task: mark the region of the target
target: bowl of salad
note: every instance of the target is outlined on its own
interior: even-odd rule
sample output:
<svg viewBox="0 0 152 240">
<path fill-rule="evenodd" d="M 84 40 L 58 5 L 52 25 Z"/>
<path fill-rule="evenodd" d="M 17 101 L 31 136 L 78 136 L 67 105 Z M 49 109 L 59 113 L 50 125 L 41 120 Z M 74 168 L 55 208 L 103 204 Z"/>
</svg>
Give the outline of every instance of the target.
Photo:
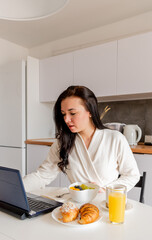
<svg viewBox="0 0 152 240">
<path fill-rule="evenodd" d="M 72 184 L 69 187 L 69 191 L 71 196 L 73 200 L 80 203 L 84 203 L 89 202 L 95 198 L 99 190 L 99 186 L 95 184 L 86 182 L 87 183 L 80 182 L 76 182 Z"/>
</svg>

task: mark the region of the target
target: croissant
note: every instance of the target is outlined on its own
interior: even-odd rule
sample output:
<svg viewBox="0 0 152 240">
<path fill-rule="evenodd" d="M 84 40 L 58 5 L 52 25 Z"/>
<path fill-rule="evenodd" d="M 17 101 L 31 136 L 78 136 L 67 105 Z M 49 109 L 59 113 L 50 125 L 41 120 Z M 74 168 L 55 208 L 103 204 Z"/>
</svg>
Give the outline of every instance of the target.
<svg viewBox="0 0 152 240">
<path fill-rule="evenodd" d="M 87 204 L 82 205 L 79 210 L 80 218 L 81 219 L 77 222 L 80 224 L 88 224 L 93 222 L 96 221 L 96 220 L 99 216 L 99 211 L 98 207 L 97 207 L 94 205 L 89 203 L 85 203 Z"/>
<path fill-rule="evenodd" d="M 78 217 L 79 211 L 79 210 L 75 204 L 71 202 L 66 202 L 68 203 L 64 203 L 60 209 L 61 215 L 62 215 L 62 219 L 61 220 L 66 223 L 69 222 L 73 221 L 74 220 Z"/>
</svg>

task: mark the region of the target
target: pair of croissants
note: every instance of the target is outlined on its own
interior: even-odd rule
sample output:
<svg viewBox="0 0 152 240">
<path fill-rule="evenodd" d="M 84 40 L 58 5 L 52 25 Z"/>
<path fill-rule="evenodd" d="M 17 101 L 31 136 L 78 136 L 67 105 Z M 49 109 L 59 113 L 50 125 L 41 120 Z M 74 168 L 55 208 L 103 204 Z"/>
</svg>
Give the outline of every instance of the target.
<svg viewBox="0 0 152 240">
<path fill-rule="evenodd" d="M 89 203 L 83 204 L 79 210 L 75 204 L 71 202 L 66 202 L 68 203 L 64 203 L 60 209 L 62 216 L 62 221 L 66 223 L 66 222 L 70 222 L 75 220 L 79 217 L 78 223 L 81 224 L 87 224 L 92 223 L 97 220 L 97 219 L 99 216 L 99 211 L 98 207 L 92 204 Z"/>
</svg>

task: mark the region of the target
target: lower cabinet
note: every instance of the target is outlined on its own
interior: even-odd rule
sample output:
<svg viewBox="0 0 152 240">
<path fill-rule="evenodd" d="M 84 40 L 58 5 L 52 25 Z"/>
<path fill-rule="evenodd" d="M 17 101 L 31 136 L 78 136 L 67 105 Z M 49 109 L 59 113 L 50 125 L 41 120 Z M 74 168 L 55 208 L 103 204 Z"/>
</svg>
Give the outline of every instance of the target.
<svg viewBox="0 0 152 240">
<path fill-rule="evenodd" d="M 25 158 L 26 154 L 26 150 L 21 148 L 2 147 L 0 147 L 0 166 L 11 168 L 17 169 L 19 170 L 23 178 L 25 174 L 25 168 L 26 162 Z"/>
<path fill-rule="evenodd" d="M 147 173 L 146 177 L 145 192 L 144 197 L 145 195 L 145 204 L 152 206 L 152 155 L 148 154 L 134 154 L 135 159 L 136 159 L 139 170 L 141 175 L 142 175 L 145 170 Z M 128 198 L 130 198 L 139 201 L 140 191 L 141 190 L 137 188 L 133 188 L 128 194 Z"/>
<path fill-rule="evenodd" d="M 42 163 L 46 158 L 50 148 L 50 146 L 41 145 L 37 145 L 29 144 L 27 146 L 27 174 L 31 173 L 32 172 L 36 171 L 36 170 Z M 66 175 L 62 173 L 59 173 L 57 177 L 49 186 L 60 187 L 67 187 L 70 183 Z"/>
</svg>

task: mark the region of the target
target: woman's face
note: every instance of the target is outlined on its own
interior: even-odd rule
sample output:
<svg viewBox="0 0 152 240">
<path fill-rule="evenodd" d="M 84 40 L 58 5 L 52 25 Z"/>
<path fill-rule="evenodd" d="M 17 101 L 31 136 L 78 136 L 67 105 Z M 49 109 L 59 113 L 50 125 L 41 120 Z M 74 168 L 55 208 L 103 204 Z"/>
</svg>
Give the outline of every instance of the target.
<svg viewBox="0 0 152 240">
<path fill-rule="evenodd" d="M 87 111 L 84 106 L 83 101 L 81 98 L 77 97 L 68 97 L 62 101 L 61 104 L 61 112 L 63 116 L 64 120 L 71 132 L 76 133 L 80 133 L 84 131 L 88 128 L 93 125 L 91 117 L 90 112 Z"/>
</svg>

